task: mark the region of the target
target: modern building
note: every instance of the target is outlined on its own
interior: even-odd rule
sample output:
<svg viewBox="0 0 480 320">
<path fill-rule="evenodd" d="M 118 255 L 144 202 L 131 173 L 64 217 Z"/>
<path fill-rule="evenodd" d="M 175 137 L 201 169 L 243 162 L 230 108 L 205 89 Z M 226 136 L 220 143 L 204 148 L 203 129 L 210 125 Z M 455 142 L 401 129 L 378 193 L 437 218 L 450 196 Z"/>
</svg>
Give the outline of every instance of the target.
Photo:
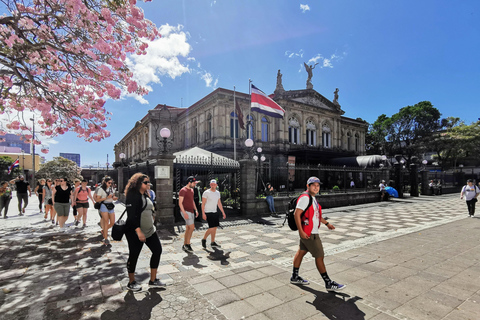
<svg viewBox="0 0 480 320">
<path fill-rule="evenodd" d="M 186 109 L 159 104 L 139 121 L 115 146 L 115 162 L 120 162 L 119 154 L 124 153 L 126 162 L 141 162 L 156 158 L 158 153 L 163 147 L 163 140 L 160 136 L 160 128 L 170 128 L 171 136 L 166 142 L 171 143 L 172 152 L 188 149 L 196 146 L 236 160 L 243 158 L 245 147 L 244 141 L 248 138 L 254 139 L 254 149 L 261 147 L 265 159 L 265 164 L 273 168 L 277 164 L 285 165 L 289 161 L 312 164 L 325 163 L 334 158 L 361 155 L 365 155 L 365 137 L 368 125 L 365 121 L 346 117 L 338 102 L 338 90 L 332 102 L 313 89 L 295 90 L 288 91 L 278 90 L 278 85 L 272 98 L 287 111 L 283 119 L 274 118 L 255 112 L 249 113 L 250 98 L 248 94 L 221 88 L 215 90 Z M 241 116 L 249 129 L 241 129 Z M 239 106 L 241 112 L 235 113 L 235 103 Z"/>
<path fill-rule="evenodd" d="M 75 162 L 80 168 L 80 154 L 70 153 L 60 153 L 59 156 L 72 161 Z"/>
<path fill-rule="evenodd" d="M 21 139 L 21 136 L 17 136 L 16 134 L 10 134 L 8 133 L 3 136 L 0 136 L 0 147 L 16 147 L 21 149 L 18 152 L 24 151 L 22 152 L 30 154 L 31 152 L 31 144 L 29 143 L 25 143 L 25 141 Z M 9 151 L 4 151 L 7 152 Z"/>
</svg>

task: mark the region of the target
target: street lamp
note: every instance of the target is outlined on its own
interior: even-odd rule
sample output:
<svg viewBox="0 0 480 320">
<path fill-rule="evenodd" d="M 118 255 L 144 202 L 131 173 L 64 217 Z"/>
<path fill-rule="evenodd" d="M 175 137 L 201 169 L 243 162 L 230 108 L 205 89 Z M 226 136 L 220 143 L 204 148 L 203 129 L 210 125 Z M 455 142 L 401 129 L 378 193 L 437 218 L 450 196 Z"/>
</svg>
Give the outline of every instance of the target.
<svg viewBox="0 0 480 320">
<path fill-rule="evenodd" d="M 250 139 L 246 139 L 245 142 L 244 141 L 246 147 L 245 152 L 245 158 L 249 159 L 252 155 L 252 148 L 254 144 L 254 142 L 253 140 L 249 138 Z"/>
<path fill-rule="evenodd" d="M 171 135 L 171 133 L 170 129 L 166 128 L 162 128 L 160 131 L 160 135 L 162 139 L 162 153 L 165 154 L 167 153 L 171 145 L 171 142 L 168 141 L 168 137 L 169 139 Z"/>
</svg>

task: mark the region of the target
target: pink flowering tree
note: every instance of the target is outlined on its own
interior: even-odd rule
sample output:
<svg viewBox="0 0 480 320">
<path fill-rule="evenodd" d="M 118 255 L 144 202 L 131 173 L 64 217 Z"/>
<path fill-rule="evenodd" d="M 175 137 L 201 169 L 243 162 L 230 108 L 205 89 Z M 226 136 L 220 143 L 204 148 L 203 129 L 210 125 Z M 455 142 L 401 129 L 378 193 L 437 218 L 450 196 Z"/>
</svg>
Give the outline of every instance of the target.
<svg viewBox="0 0 480 320">
<path fill-rule="evenodd" d="M 160 36 L 155 25 L 144 17 L 143 11 L 136 6 L 136 0 L 0 0 L 3 11 L 8 13 L 0 16 L 0 114 L 9 119 L 5 129 L 22 135 L 27 142 L 32 139 L 32 123 L 24 114 L 27 110 L 34 113 L 38 132 L 38 125 L 44 136 L 51 137 L 71 131 L 88 141 L 99 141 L 109 136 L 106 124 L 110 114 L 105 108 L 106 98 L 119 99 L 122 93 L 146 94 L 147 90 L 136 83 L 132 78 L 132 73 L 126 65 L 127 55 L 146 55 L 147 41 L 153 41 Z M 42 144 L 36 136 L 33 143 Z M 0 134 L 5 134 L 5 130 L 0 130 Z"/>
</svg>

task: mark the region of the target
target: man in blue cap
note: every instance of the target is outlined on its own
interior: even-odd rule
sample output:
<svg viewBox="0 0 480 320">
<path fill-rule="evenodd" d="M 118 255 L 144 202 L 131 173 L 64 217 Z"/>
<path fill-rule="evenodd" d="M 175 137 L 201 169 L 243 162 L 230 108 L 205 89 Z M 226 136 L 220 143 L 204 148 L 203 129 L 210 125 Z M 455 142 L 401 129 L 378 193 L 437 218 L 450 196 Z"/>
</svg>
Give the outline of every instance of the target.
<svg viewBox="0 0 480 320">
<path fill-rule="evenodd" d="M 295 221 L 299 232 L 300 240 L 299 249 L 294 257 L 293 266 L 293 273 L 290 282 L 293 284 L 308 285 L 309 281 L 299 276 L 299 269 L 304 256 L 310 252 L 315 259 L 316 266 L 325 282 L 327 291 L 336 291 L 344 289 L 345 285 L 339 284 L 329 278 L 324 262 L 324 252 L 322 243 L 319 237 L 319 229 L 322 222 L 330 231 L 336 228 L 323 218 L 321 208 L 314 197 L 320 192 L 320 179 L 316 177 L 310 177 L 307 182 L 307 191 L 298 197 L 295 213 Z"/>
</svg>

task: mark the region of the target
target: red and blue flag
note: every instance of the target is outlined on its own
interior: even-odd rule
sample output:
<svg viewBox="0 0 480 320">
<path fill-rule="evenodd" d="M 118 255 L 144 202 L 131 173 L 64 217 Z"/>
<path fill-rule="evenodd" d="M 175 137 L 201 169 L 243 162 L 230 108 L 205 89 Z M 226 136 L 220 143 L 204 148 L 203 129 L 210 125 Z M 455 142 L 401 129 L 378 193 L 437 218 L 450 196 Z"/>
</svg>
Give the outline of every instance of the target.
<svg viewBox="0 0 480 320">
<path fill-rule="evenodd" d="M 13 163 L 9 168 L 8 171 L 8 175 L 10 175 L 14 168 L 19 167 L 19 159 L 16 159 Z"/>
<path fill-rule="evenodd" d="M 251 110 L 264 114 L 271 117 L 280 118 L 284 118 L 285 110 L 280 106 L 272 99 L 252 84 L 251 87 Z"/>
</svg>

